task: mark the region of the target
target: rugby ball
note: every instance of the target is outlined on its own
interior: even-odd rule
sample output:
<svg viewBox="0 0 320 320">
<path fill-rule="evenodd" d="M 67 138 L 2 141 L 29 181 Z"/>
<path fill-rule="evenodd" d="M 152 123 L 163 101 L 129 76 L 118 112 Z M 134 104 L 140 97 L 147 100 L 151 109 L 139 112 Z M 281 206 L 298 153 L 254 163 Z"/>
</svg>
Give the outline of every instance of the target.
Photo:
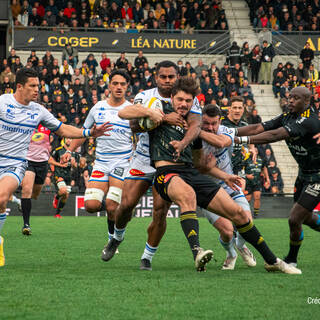
<svg viewBox="0 0 320 320">
<path fill-rule="evenodd" d="M 152 98 L 148 100 L 144 103 L 144 107 L 147 108 L 154 109 L 158 109 L 162 111 L 163 109 L 162 103 L 160 99 L 153 97 Z M 139 125 L 143 130 L 148 131 L 149 131 L 155 128 L 156 126 L 152 120 L 148 117 L 144 117 L 146 118 L 140 118 L 139 123 Z"/>
</svg>

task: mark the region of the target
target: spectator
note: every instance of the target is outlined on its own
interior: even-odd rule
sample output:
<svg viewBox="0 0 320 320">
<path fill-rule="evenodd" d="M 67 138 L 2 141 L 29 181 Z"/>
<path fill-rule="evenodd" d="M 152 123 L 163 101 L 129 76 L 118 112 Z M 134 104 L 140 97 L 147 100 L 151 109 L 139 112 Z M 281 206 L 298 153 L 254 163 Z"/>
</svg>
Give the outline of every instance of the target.
<svg viewBox="0 0 320 320">
<path fill-rule="evenodd" d="M 88 70 L 92 70 L 94 75 L 95 73 L 96 75 L 96 69 L 98 65 L 98 64 L 93 54 L 91 52 L 87 57 L 85 61 L 86 65 L 88 69 Z"/>
<path fill-rule="evenodd" d="M 123 69 L 127 69 L 128 61 L 126 57 L 125 56 L 125 52 L 121 52 L 120 56 L 117 60 L 115 66 L 117 67 L 115 68 L 121 69 L 119 68 Z"/>
<path fill-rule="evenodd" d="M 308 79 L 310 79 L 313 87 L 314 86 L 315 86 L 316 81 L 319 79 L 319 74 L 317 68 L 316 70 L 314 66 L 312 63 L 309 67 L 308 74 Z"/>
<path fill-rule="evenodd" d="M 219 69 L 216 65 L 216 63 L 217 62 L 213 61 L 210 66 L 210 69 L 208 70 L 208 74 L 211 78 L 215 78 L 215 73 L 218 73 L 219 76 Z"/>
<path fill-rule="evenodd" d="M 29 26 L 40 26 L 42 21 L 41 17 L 39 16 L 37 12 L 37 8 L 33 7 L 32 10 L 32 12 L 30 16 L 29 14 L 28 22 Z"/>
<path fill-rule="evenodd" d="M 266 148 L 265 151 L 264 157 L 263 158 L 265 161 L 267 165 L 268 166 L 271 161 L 275 162 L 276 164 L 276 161 L 272 151 L 270 148 Z"/>
<path fill-rule="evenodd" d="M 17 19 L 20 25 L 24 26 L 25 27 L 29 25 L 29 14 L 26 8 L 25 10 L 21 11 L 22 12 L 18 15 Z"/>
<path fill-rule="evenodd" d="M 314 53 L 310 46 L 309 42 L 306 42 L 305 47 L 301 50 L 300 55 L 300 59 L 301 59 L 304 66 L 304 68 L 309 69 L 310 65 L 311 65 L 312 61 L 314 58 Z"/>
<path fill-rule="evenodd" d="M 259 114 L 258 116 L 258 112 L 257 109 L 253 109 L 251 114 L 247 117 L 247 120 L 248 124 L 257 124 L 262 122 L 262 120 L 260 116 Z"/>
<path fill-rule="evenodd" d="M 64 10 L 63 14 L 65 14 L 63 15 L 69 19 L 71 19 L 72 14 L 75 13 L 76 13 L 76 11 L 71 1 L 68 1 L 67 6 Z"/>
<path fill-rule="evenodd" d="M 154 12 L 150 10 L 148 13 L 148 17 L 145 21 L 145 26 L 147 26 L 147 29 L 153 29 L 154 25 L 154 21 L 156 20 L 154 16 Z"/>
<path fill-rule="evenodd" d="M 204 64 L 202 59 L 199 59 L 198 62 L 198 64 L 194 69 L 198 77 L 200 77 L 202 73 L 203 70 L 207 71 L 208 70 L 208 66 Z"/>
<path fill-rule="evenodd" d="M 72 47 L 70 43 L 67 43 L 64 48 L 62 54 L 62 61 L 67 60 L 68 64 L 70 64 L 71 65 L 73 69 L 75 69 L 78 63 L 78 50 L 74 47 Z"/>
<path fill-rule="evenodd" d="M 10 5 L 11 9 L 12 17 L 14 20 L 17 19 L 19 14 L 20 14 L 21 10 L 21 6 L 19 1 L 17 0 L 12 0 L 11 7 Z"/>
<path fill-rule="evenodd" d="M 270 29 L 264 28 L 259 32 L 258 37 L 259 44 L 262 48 L 263 44 L 263 42 L 266 41 L 269 43 L 272 43 L 272 35 L 271 31 L 268 30 Z"/>
<path fill-rule="evenodd" d="M 53 16 L 57 16 L 59 11 L 58 10 L 57 6 L 55 5 L 55 1 L 53 0 L 49 0 L 48 6 L 45 9 L 45 10 L 47 13 L 49 9 L 51 11 Z"/>
<path fill-rule="evenodd" d="M 48 8 L 47 10 L 46 8 L 46 13 L 44 17 L 44 20 L 42 21 L 47 21 L 47 25 L 52 27 L 55 26 L 56 26 L 56 17 L 52 12 L 50 8 Z"/>
<path fill-rule="evenodd" d="M 14 83 L 15 81 L 15 74 L 12 72 L 10 67 L 8 66 L 6 66 L 4 71 L 0 74 L 0 83 L 3 83 L 4 82 L 4 78 L 7 77 L 8 77 L 10 83 Z"/>
<path fill-rule="evenodd" d="M 167 1 L 165 2 L 164 3 L 164 8 L 166 16 L 167 28 L 167 29 L 171 31 L 174 30 L 174 26 L 176 15 L 176 10 L 173 5 L 172 2 Z"/>
<path fill-rule="evenodd" d="M 282 71 L 279 71 L 276 76 L 273 80 L 272 84 L 272 88 L 274 95 L 275 98 L 277 98 L 281 91 L 281 88 L 283 84 L 286 80 L 286 78 L 284 76 Z"/>
<path fill-rule="evenodd" d="M 133 18 L 134 22 L 137 24 L 143 24 L 145 19 L 144 16 L 144 11 L 141 7 L 140 3 L 138 2 L 136 2 L 135 5 L 132 10 Z"/>
<path fill-rule="evenodd" d="M 241 69 L 242 69 L 244 73 L 244 77 L 247 78 L 248 78 L 248 73 L 250 62 L 250 56 L 249 43 L 245 41 L 241 49 Z"/>
<path fill-rule="evenodd" d="M 48 70 L 52 69 L 53 65 L 54 58 L 50 51 L 48 50 L 47 50 L 45 55 L 44 55 L 42 59 L 44 64 L 48 69 Z"/>
<path fill-rule="evenodd" d="M 141 50 L 138 51 L 138 56 L 135 58 L 134 63 L 135 67 L 138 69 L 142 68 L 145 63 L 149 63 L 148 62 L 147 58 L 143 55 L 143 51 Z"/>
<path fill-rule="evenodd" d="M 117 22 L 121 20 L 122 19 L 122 15 L 121 10 L 118 6 L 116 2 L 112 2 L 111 7 L 110 6 L 108 17 L 109 15 L 109 20 L 113 22 Z"/>
<path fill-rule="evenodd" d="M 124 23 L 131 22 L 133 19 L 133 11 L 131 7 L 129 6 L 128 1 L 124 1 L 123 3 L 123 7 L 121 9 L 122 18 L 124 21 Z"/>
<path fill-rule="evenodd" d="M 23 65 L 20 60 L 20 57 L 18 57 L 15 59 L 15 63 L 12 65 L 11 69 L 14 74 L 16 74 L 17 70 L 23 68 Z"/>
<path fill-rule="evenodd" d="M 279 175 L 279 169 L 275 167 L 276 168 L 272 168 L 271 173 L 270 179 L 271 193 L 275 195 L 276 194 L 282 194 L 283 192 L 283 188 L 284 186 L 283 181 L 281 177 L 281 175 Z"/>
<path fill-rule="evenodd" d="M 9 67 L 11 67 L 15 62 L 15 60 L 18 56 L 17 57 L 16 52 L 14 48 L 12 48 L 10 52 L 10 54 L 7 60 Z"/>
<path fill-rule="evenodd" d="M 105 74 L 107 72 L 107 68 L 109 68 L 111 64 L 111 62 L 109 58 L 108 59 L 106 53 L 102 53 L 101 58 L 102 56 L 102 60 L 100 61 L 100 65 L 102 72 L 102 74 Z"/>
<path fill-rule="evenodd" d="M 36 55 L 36 51 L 34 50 L 32 50 L 30 55 L 28 59 L 30 59 L 31 63 L 32 63 L 32 67 L 35 68 L 38 66 L 39 59 Z"/>
<path fill-rule="evenodd" d="M 280 88 L 280 98 L 285 98 L 287 94 L 289 94 L 291 90 L 291 88 L 290 88 L 288 80 L 287 80 L 285 81 L 284 81 Z"/>
<path fill-rule="evenodd" d="M 261 79 L 262 79 L 261 83 L 264 84 L 264 83 L 269 84 L 271 80 L 271 72 L 272 62 L 275 55 L 275 52 L 273 47 L 271 43 L 268 43 L 265 39 L 263 42 L 262 56 L 261 61 L 261 71 L 260 69 L 261 75 Z"/>
<path fill-rule="evenodd" d="M 73 75 L 74 71 L 72 67 L 65 58 L 63 61 L 63 64 L 60 66 L 59 71 L 61 75 L 65 73 L 66 70 L 68 70 L 69 74 L 72 75 Z"/>
</svg>

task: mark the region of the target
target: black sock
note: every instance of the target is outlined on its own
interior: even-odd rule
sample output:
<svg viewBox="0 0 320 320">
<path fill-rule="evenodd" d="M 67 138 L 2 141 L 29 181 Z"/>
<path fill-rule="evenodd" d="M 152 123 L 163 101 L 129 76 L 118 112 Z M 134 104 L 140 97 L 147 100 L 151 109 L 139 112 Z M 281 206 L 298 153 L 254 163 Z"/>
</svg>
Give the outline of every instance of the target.
<svg viewBox="0 0 320 320">
<path fill-rule="evenodd" d="M 58 193 L 55 195 L 56 199 L 59 199 L 60 197 L 59 193 Z"/>
<path fill-rule="evenodd" d="M 181 226 L 186 237 L 188 241 L 194 257 L 194 260 L 198 252 L 198 248 L 200 247 L 199 240 L 199 225 L 197 216 L 195 211 L 188 211 L 180 214 L 180 220 Z"/>
<path fill-rule="evenodd" d="M 106 211 L 106 201 L 103 199 L 101 203 L 101 206 L 100 211 Z"/>
<path fill-rule="evenodd" d="M 64 206 L 65 206 L 66 200 L 60 199 L 58 203 L 57 210 L 56 209 L 56 214 L 60 214 Z"/>
<path fill-rule="evenodd" d="M 262 256 L 267 263 L 269 264 L 273 264 L 275 263 L 277 258 L 269 248 L 258 230 L 254 225 L 252 221 L 249 221 L 249 222 L 243 225 L 237 227 L 238 232 L 240 233 L 245 240 L 255 247 Z"/>
<path fill-rule="evenodd" d="M 108 224 L 108 230 L 109 234 L 114 234 L 114 230 L 115 222 L 111 220 L 108 218 L 107 222 Z"/>
<path fill-rule="evenodd" d="M 254 208 L 254 216 L 257 216 L 259 213 L 259 208 Z"/>
<path fill-rule="evenodd" d="M 24 224 L 25 226 L 26 224 L 30 225 L 30 220 L 31 206 L 31 199 L 29 198 L 22 198 L 21 201 L 21 206 L 23 218 Z"/>
<path fill-rule="evenodd" d="M 297 263 L 297 259 L 298 253 L 302 243 L 304 236 L 303 230 L 302 230 L 298 241 L 297 241 L 290 239 L 289 252 L 287 256 L 286 256 L 284 260 L 288 263 L 292 262 Z"/>
</svg>

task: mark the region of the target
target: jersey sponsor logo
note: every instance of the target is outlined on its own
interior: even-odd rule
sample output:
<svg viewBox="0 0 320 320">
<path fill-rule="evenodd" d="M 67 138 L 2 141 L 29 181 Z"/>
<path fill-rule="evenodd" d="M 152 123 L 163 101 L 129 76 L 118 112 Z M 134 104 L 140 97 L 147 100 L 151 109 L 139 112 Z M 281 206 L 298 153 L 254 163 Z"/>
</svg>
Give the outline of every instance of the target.
<svg viewBox="0 0 320 320">
<path fill-rule="evenodd" d="M 27 115 L 31 118 L 26 121 L 28 122 L 35 122 L 37 117 L 38 117 L 39 114 L 37 113 L 27 112 Z"/>
<path fill-rule="evenodd" d="M 158 184 L 162 184 L 164 179 L 164 175 L 161 175 L 157 177 L 157 182 Z"/>
<path fill-rule="evenodd" d="M 301 146 L 288 143 L 290 149 L 293 149 L 295 151 L 296 155 L 307 156 L 308 154 L 307 149 L 305 149 L 305 148 Z"/>
<path fill-rule="evenodd" d="M 39 141 L 43 140 L 44 136 L 44 134 L 39 132 L 37 133 L 35 133 L 32 137 L 32 141 Z"/>
<path fill-rule="evenodd" d="M 164 178 L 164 183 L 167 183 L 172 177 L 177 176 L 179 175 L 175 173 L 170 173 L 172 174 L 167 174 Z"/>
<path fill-rule="evenodd" d="M 116 167 L 113 172 L 115 175 L 122 177 L 124 173 L 124 168 L 120 167 Z"/>
<path fill-rule="evenodd" d="M 126 130 L 125 129 L 115 128 L 114 128 L 110 131 L 112 132 L 122 134 L 126 134 Z"/>
<path fill-rule="evenodd" d="M 98 120 L 101 120 L 105 118 L 105 114 L 101 112 L 99 112 L 98 115 Z"/>
<path fill-rule="evenodd" d="M 312 196 L 317 197 L 320 195 L 320 185 L 319 183 L 315 183 L 313 184 L 309 184 L 305 191 L 305 193 L 306 193 Z"/>
<path fill-rule="evenodd" d="M 135 99 L 134 102 L 134 104 L 142 104 L 143 103 L 143 99 Z"/>
<path fill-rule="evenodd" d="M 192 229 L 189 233 L 187 237 L 188 238 L 190 238 L 192 236 L 197 236 L 197 235 L 196 231 Z"/>
<path fill-rule="evenodd" d="M 10 104 L 8 106 L 7 104 L 6 117 L 6 118 L 11 120 L 15 119 L 15 106 L 14 106 Z"/>
<path fill-rule="evenodd" d="M 295 122 L 298 124 L 302 124 L 301 123 L 306 120 L 306 117 L 303 117 L 299 119 Z"/>
<path fill-rule="evenodd" d="M 32 129 L 23 129 L 18 127 L 14 127 L 7 125 L 2 124 L 1 128 L 4 130 L 11 132 L 23 134 L 30 135 L 35 131 Z"/>
<path fill-rule="evenodd" d="M 100 178 L 104 177 L 105 174 L 103 172 L 95 170 L 95 171 L 92 172 L 91 177 L 92 178 Z"/>
<path fill-rule="evenodd" d="M 145 176 L 145 173 L 137 169 L 132 169 L 128 172 L 133 176 Z"/>
</svg>

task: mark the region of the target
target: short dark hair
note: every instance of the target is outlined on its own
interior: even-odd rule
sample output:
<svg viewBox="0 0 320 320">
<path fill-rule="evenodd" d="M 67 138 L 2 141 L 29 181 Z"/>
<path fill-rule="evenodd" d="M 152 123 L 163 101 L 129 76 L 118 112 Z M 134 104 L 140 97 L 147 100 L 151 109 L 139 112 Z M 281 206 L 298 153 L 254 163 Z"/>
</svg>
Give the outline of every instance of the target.
<svg viewBox="0 0 320 320">
<path fill-rule="evenodd" d="M 177 65 L 173 62 L 168 60 L 164 60 L 157 64 L 156 70 L 156 74 L 158 74 L 161 67 L 162 68 L 168 68 L 173 67 L 176 71 L 176 73 L 178 73 L 178 69 Z"/>
<path fill-rule="evenodd" d="M 119 75 L 125 78 L 127 83 L 130 83 L 130 79 L 131 80 L 129 75 L 125 69 L 116 69 L 118 70 L 113 70 L 110 75 L 109 78 L 109 82 L 111 82 L 114 76 Z"/>
<path fill-rule="evenodd" d="M 240 96 L 235 96 L 231 97 L 230 101 L 230 105 L 232 105 L 233 102 L 240 102 L 244 103 L 244 99 Z"/>
<path fill-rule="evenodd" d="M 16 74 L 16 84 L 20 84 L 25 85 L 27 82 L 29 77 L 30 78 L 38 78 L 38 74 L 34 69 L 30 68 L 22 67 L 24 68 L 19 69 Z"/>
<path fill-rule="evenodd" d="M 198 94 L 199 90 L 199 88 L 198 84 L 193 78 L 186 76 L 179 78 L 174 85 L 172 89 L 172 96 L 174 96 L 180 91 L 182 91 L 188 94 L 190 94 L 194 97 Z"/>
<path fill-rule="evenodd" d="M 202 114 L 210 117 L 214 117 L 219 116 L 219 119 L 222 115 L 220 108 L 216 105 L 210 104 L 207 105 L 206 104 L 202 110 Z"/>
</svg>

